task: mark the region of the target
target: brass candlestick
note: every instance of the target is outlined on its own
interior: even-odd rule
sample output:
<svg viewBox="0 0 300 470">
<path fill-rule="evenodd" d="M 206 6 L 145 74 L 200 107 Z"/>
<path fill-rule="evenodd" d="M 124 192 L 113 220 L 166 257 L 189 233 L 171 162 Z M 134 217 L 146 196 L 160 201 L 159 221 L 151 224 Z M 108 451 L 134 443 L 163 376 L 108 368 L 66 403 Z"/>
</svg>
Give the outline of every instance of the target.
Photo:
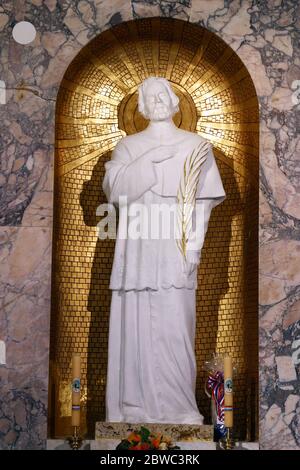
<svg viewBox="0 0 300 470">
<path fill-rule="evenodd" d="M 73 426 L 73 436 L 72 436 L 68 438 L 68 442 L 72 450 L 77 450 L 81 447 L 83 439 L 81 437 L 79 432 L 80 430 L 79 426 Z"/>
<path fill-rule="evenodd" d="M 226 435 L 219 441 L 220 443 L 220 447 L 224 450 L 233 450 L 235 446 L 235 440 L 234 442 L 233 432 L 232 428 L 228 428 L 230 427 L 226 428 Z"/>
</svg>

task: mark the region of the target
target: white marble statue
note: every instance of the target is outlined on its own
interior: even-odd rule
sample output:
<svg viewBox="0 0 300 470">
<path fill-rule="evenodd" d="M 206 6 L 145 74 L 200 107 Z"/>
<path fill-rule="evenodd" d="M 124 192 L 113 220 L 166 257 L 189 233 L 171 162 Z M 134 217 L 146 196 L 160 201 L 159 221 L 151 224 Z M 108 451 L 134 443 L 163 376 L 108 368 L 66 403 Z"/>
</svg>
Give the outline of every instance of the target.
<svg viewBox="0 0 300 470">
<path fill-rule="evenodd" d="M 178 110 L 178 99 L 167 80 L 159 77 L 151 77 L 143 81 L 139 88 L 139 111 L 151 122 L 144 131 L 122 138 L 115 147 L 110 161 L 105 164 L 106 173 L 103 182 L 103 189 L 109 202 L 119 207 L 119 223 L 110 283 L 112 293 L 109 332 L 108 365 L 106 397 L 106 421 L 112 422 L 147 423 L 178 423 L 203 424 L 203 418 L 195 401 L 196 367 L 194 347 L 196 314 L 195 293 L 197 286 L 197 270 L 212 208 L 224 201 L 226 197 L 211 145 L 207 140 L 197 134 L 179 129 L 175 126 L 172 117 Z M 158 229 L 158 219 L 148 217 L 152 207 L 161 208 L 166 222 L 166 209 L 176 207 L 176 215 L 166 223 L 177 237 L 152 236 L 147 229 Z M 138 237 L 130 235 L 129 224 L 133 206 L 145 208 L 140 219 L 143 236 Z"/>
</svg>

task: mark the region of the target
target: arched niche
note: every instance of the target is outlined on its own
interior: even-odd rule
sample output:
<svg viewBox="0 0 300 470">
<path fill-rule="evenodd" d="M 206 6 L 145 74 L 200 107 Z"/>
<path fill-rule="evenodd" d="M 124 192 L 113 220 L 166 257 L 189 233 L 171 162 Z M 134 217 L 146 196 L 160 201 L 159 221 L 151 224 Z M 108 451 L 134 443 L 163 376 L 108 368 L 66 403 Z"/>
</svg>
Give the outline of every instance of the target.
<svg viewBox="0 0 300 470">
<path fill-rule="evenodd" d="M 95 421 L 104 420 L 110 292 L 108 288 L 114 249 L 114 240 L 97 240 L 96 226 L 100 219 L 96 214 L 96 207 L 106 200 L 101 188 L 105 163 L 110 157 L 110 152 L 122 136 L 139 131 L 148 124 L 137 112 L 137 88 L 143 79 L 151 75 L 167 77 L 180 97 L 181 108 L 174 119 L 179 127 L 196 132 L 211 141 L 228 198 L 212 212 L 198 275 L 196 356 L 198 368 L 197 398 L 200 409 L 209 423 L 210 403 L 204 392 L 205 371 L 202 364 L 215 352 L 232 354 L 235 364 L 235 416 L 236 430 L 241 438 L 254 438 L 257 431 L 258 347 L 257 307 L 258 259 L 258 141 L 259 121 L 258 102 L 253 82 L 246 68 L 235 52 L 215 34 L 197 25 L 169 18 L 149 18 L 123 23 L 100 34 L 81 50 L 69 66 L 60 87 L 56 109 L 55 218 L 54 225 L 51 339 L 49 429 L 50 436 L 62 436 L 70 433 L 70 403 L 71 359 L 73 351 L 80 352 L 82 359 L 82 426 L 92 437 Z"/>
</svg>

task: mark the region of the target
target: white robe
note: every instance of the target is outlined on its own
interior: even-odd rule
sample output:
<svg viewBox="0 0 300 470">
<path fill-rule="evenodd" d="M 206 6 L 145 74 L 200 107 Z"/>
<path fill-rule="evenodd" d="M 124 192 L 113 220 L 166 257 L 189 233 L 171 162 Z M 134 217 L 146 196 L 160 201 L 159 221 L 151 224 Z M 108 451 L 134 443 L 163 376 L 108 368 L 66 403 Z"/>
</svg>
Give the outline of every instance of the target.
<svg viewBox="0 0 300 470">
<path fill-rule="evenodd" d="M 124 232 L 124 227 L 128 220 L 128 207 L 119 206 L 119 225 L 110 284 L 112 291 L 109 332 L 107 385 L 106 392 L 106 420 L 112 422 L 154 422 L 202 424 L 203 418 L 198 409 L 195 398 L 196 372 L 196 363 L 194 351 L 196 306 L 195 301 L 195 290 L 197 286 L 197 269 L 190 276 L 183 272 L 182 256 L 174 239 L 122 239 L 119 234 Z M 103 187 L 109 202 L 118 205 L 119 196 L 127 196 L 129 204 L 140 203 L 149 209 L 152 203 L 174 205 L 185 158 L 202 139 L 198 134 L 186 133 L 186 138 L 177 145 L 175 156 L 165 162 L 153 163 L 149 157 L 141 158 L 141 154 L 155 145 L 152 139 L 136 139 L 134 135 L 123 138 L 114 149 L 111 160 L 105 164 L 106 173 L 103 182 Z M 226 196 L 212 150 L 211 148 L 200 175 L 196 198 L 196 207 L 204 206 L 205 213 L 204 226 L 196 248 L 200 255 L 212 208 L 224 200 Z"/>
</svg>

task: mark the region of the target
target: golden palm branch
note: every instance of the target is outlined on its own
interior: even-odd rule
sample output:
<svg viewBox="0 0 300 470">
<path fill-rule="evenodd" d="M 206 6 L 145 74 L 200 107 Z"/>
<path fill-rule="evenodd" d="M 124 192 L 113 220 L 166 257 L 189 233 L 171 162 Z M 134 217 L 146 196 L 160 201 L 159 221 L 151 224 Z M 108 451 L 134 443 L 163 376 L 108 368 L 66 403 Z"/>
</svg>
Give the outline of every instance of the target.
<svg viewBox="0 0 300 470">
<path fill-rule="evenodd" d="M 186 249 L 192 227 L 192 218 L 194 207 L 195 207 L 197 187 L 202 167 L 207 158 L 207 154 L 212 145 L 208 142 L 204 141 L 194 148 L 192 154 L 186 157 L 177 193 L 177 230 L 176 243 L 185 260 L 186 260 Z"/>
</svg>

